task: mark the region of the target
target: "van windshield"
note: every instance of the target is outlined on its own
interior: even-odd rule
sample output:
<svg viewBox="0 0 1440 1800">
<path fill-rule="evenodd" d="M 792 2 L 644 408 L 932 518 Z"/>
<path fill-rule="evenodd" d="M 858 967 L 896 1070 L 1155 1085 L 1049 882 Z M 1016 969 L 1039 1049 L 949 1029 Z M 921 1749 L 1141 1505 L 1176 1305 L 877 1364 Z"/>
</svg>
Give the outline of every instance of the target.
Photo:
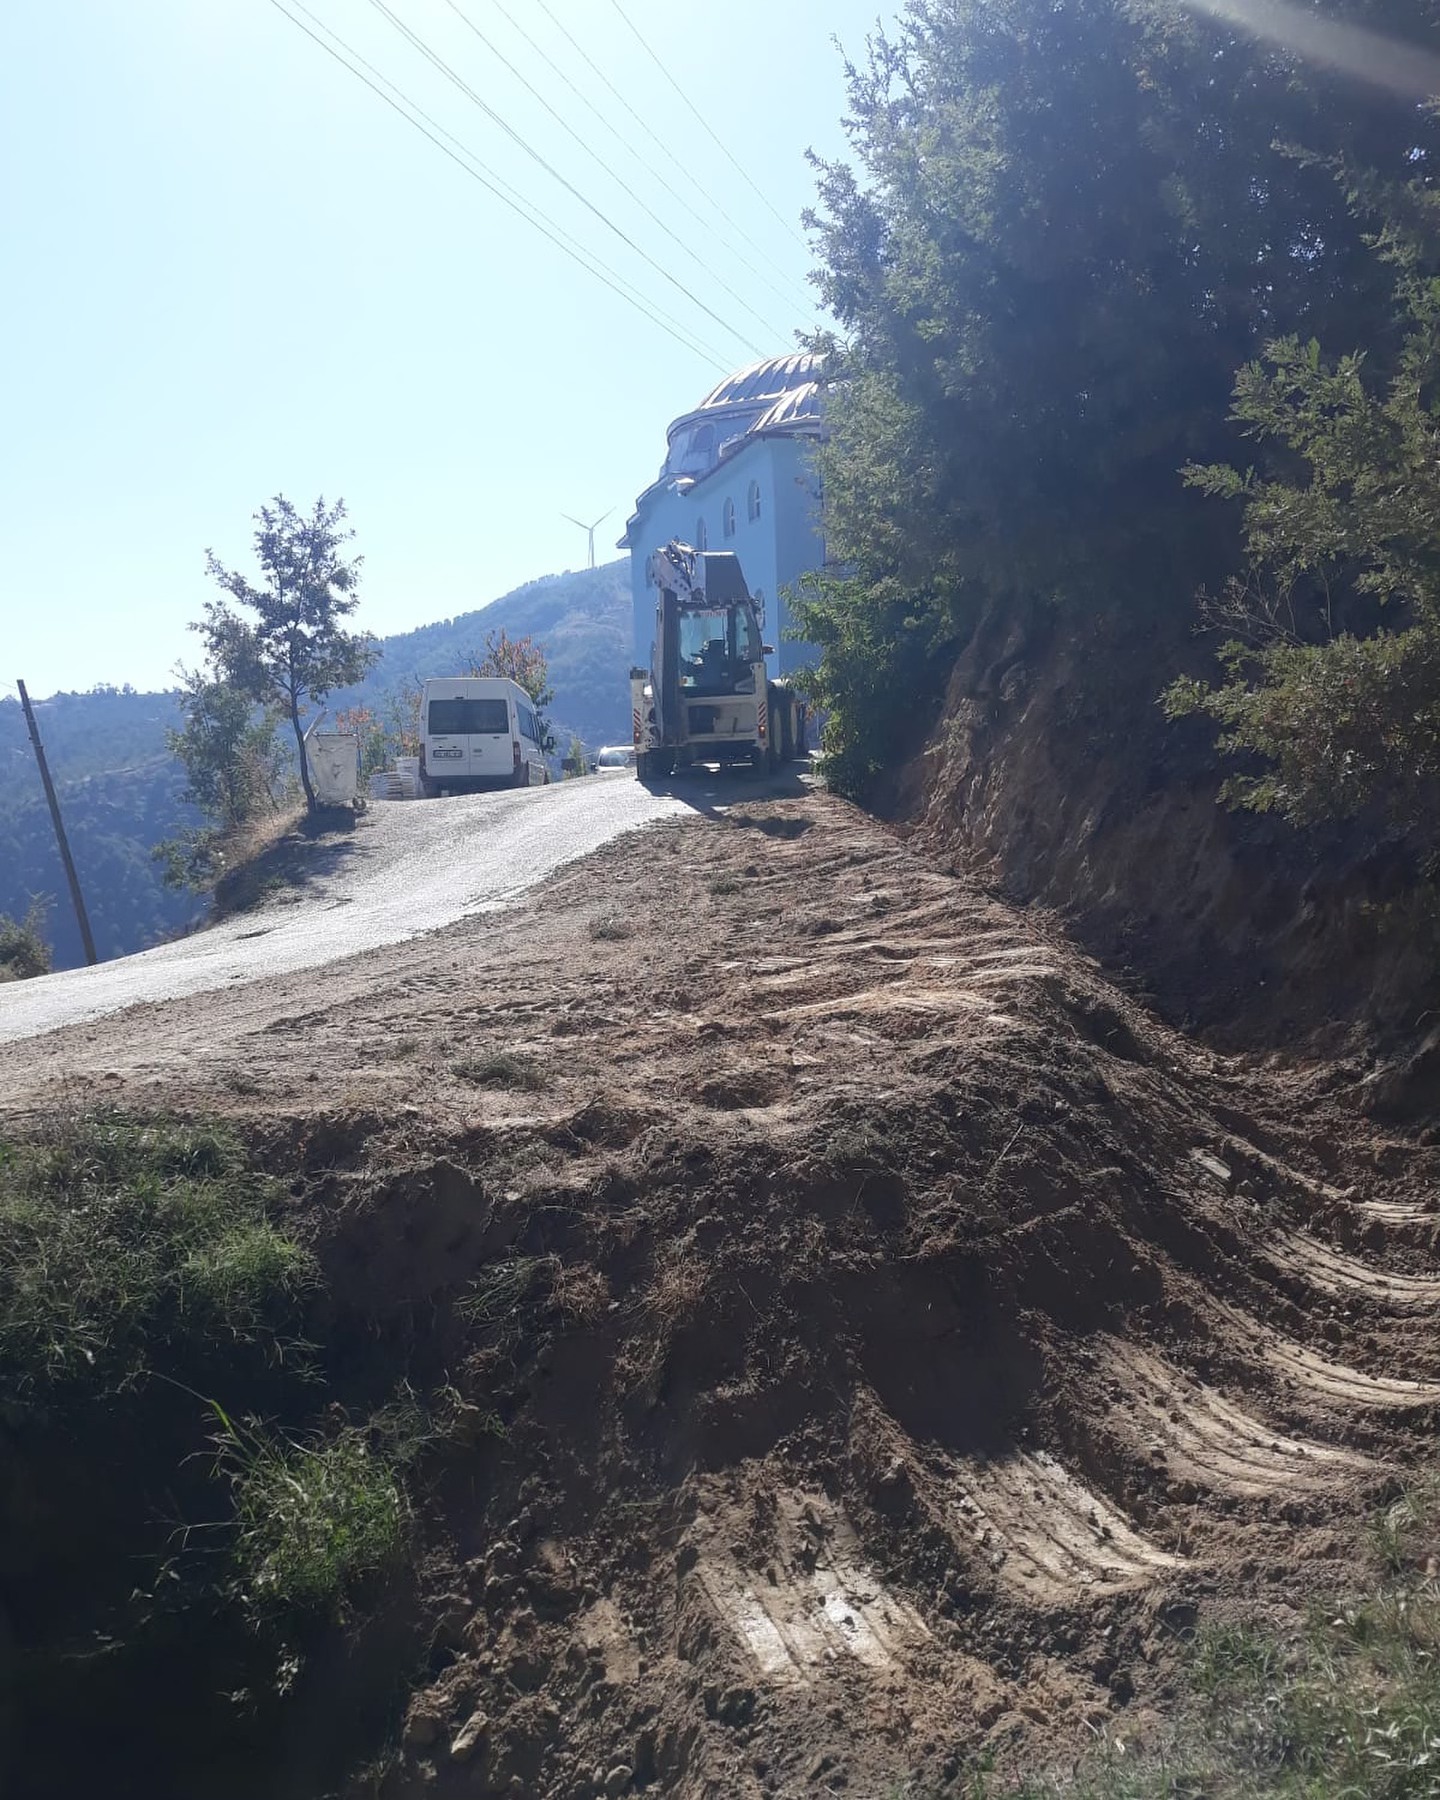
<svg viewBox="0 0 1440 1800">
<path fill-rule="evenodd" d="M 507 734 L 510 730 L 508 704 L 503 698 L 471 698 L 461 699 L 431 700 L 428 711 L 428 733 L 433 736 L 454 735 Z"/>
</svg>

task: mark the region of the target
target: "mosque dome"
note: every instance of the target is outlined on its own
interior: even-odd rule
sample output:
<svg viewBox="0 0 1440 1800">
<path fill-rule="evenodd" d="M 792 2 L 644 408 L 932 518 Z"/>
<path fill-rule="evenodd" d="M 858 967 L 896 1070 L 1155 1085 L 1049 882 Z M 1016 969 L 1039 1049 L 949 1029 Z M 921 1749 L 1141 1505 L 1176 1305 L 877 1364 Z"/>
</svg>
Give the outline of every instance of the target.
<svg viewBox="0 0 1440 1800">
<path fill-rule="evenodd" d="M 694 409 L 673 421 L 667 431 L 668 454 L 659 480 L 701 480 L 746 439 L 775 432 L 791 435 L 818 434 L 821 422 L 821 358 L 806 351 L 761 360 L 739 369 L 717 384 Z"/>
<path fill-rule="evenodd" d="M 619 547 L 625 547 L 642 508 L 659 491 L 670 488 L 682 493 L 697 485 L 747 442 L 766 436 L 818 436 L 823 429 L 822 358 L 811 352 L 793 352 L 748 364 L 724 378 L 690 411 L 673 420 L 667 431 L 667 454 L 656 481 L 641 496 Z"/>
</svg>

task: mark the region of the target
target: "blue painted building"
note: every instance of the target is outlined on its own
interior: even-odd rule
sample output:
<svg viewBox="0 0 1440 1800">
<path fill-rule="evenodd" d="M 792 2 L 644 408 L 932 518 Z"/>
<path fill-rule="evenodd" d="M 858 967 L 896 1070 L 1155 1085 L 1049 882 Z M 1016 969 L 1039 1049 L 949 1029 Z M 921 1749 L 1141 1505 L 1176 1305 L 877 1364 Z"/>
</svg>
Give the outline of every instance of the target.
<svg viewBox="0 0 1440 1800">
<path fill-rule="evenodd" d="M 765 639 L 775 647 L 769 662 L 772 676 L 789 672 L 809 660 L 807 645 L 786 641 L 790 620 L 780 590 L 825 561 L 818 479 L 810 453 L 823 428 L 819 359 L 804 352 L 757 362 L 725 378 L 695 409 L 674 420 L 667 431 L 667 455 L 657 480 L 641 494 L 618 547 L 630 550 L 636 664 L 650 665 L 657 595 L 646 579 L 646 560 L 655 549 L 676 538 L 697 548 L 737 552 L 749 590 L 763 602 Z"/>
</svg>

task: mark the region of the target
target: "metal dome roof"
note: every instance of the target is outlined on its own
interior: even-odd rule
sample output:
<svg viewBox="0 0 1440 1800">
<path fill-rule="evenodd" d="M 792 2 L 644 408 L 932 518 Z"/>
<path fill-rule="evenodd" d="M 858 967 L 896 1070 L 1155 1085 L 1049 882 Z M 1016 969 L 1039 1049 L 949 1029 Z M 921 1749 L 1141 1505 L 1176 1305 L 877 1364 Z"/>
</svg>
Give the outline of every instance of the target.
<svg viewBox="0 0 1440 1800">
<path fill-rule="evenodd" d="M 672 421 L 667 431 L 667 456 L 656 481 L 640 495 L 619 547 L 626 547 L 647 497 L 669 486 L 682 493 L 702 482 L 748 442 L 765 436 L 815 437 L 823 431 L 823 358 L 811 352 L 796 352 L 760 360 L 736 371 L 717 384 L 695 408 Z"/>
<path fill-rule="evenodd" d="M 817 382 L 821 372 L 821 359 L 811 352 L 796 352 L 791 354 L 764 359 L 737 370 L 714 387 L 699 404 L 696 411 L 740 405 L 752 406 L 758 403 L 772 401 L 793 390 Z"/>
</svg>

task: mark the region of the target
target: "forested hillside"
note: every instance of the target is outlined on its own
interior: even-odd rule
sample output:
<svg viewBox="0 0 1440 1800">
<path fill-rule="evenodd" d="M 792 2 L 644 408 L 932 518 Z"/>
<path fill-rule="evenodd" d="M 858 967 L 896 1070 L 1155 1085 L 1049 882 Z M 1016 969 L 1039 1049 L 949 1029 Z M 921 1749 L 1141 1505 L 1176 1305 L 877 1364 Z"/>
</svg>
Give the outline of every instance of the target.
<svg viewBox="0 0 1440 1800">
<path fill-rule="evenodd" d="M 545 651 L 556 698 L 550 713 L 562 748 L 572 733 L 591 746 L 630 736 L 627 674 L 631 661 L 631 612 L 628 559 L 621 559 L 595 569 L 537 579 L 491 605 L 381 640 L 381 659 L 361 686 L 334 697 L 335 707 L 362 704 L 382 713 L 389 697 L 408 681 L 453 673 L 483 653 L 486 635 L 502 628 L 512 637 L 532 635 Z"/>
<path fill-rule="evenodd" d="M 183 926 L 198 911 L 195 896 L 166 890 L 150 853 L 152 845 L 194 820 L 182 799 L 184 774 L 165 749 L 165 730 L 177 720 L 172 696 L 104 688 L 85 694 L 59 694 L 37 706 L 37 715 L 50 766 L 62 797 L 67 832 L 82 884 L 99 956 L 108 958 L 142 948 Z M 19 701 L 0 698 L 0 764 L 6 776 L 0 788 L 0 911 L 19 918 L 37 897 L 46 902 L 46 936 L 53 942 L 56 967 L 77 966 L 84 957 Z"/>
<path fill-rule="evenodd" d="M 184 773 L 167 752 L 165 734 L 179 719 L 173 695 L 102 688 L 86 694 L 59 694 L 39 705 L 38 716 L 102 959 L 136 951 L 181 927 L 199 911 L 195 897 L 166 890 L 151 852 L 154 845 L 197 821 L 182 799 Z M 486 634 L 502 628 L 512 636 L 533 635 L 547 652 L 556 695 L 552 716 L 562 747 L 572 732 L 591 745 L 628 736 L 627 672 L 630 660 L 629 565 L 622 560 L 600 568 L 538 579 L 485 607 L 381 640 L 381 658 L 361 688 L 331 697 L 331 708 L 364 703 L 383 716 L 390 697 L 411 679 L 452 672 L 483 651 Z M 56 967 L 72 967 L 84 960 L 19 702 L 6 696 L 0 705 L 0 912 L 21 917 L 35 897 L 45 898 Z"/>
</svg>

